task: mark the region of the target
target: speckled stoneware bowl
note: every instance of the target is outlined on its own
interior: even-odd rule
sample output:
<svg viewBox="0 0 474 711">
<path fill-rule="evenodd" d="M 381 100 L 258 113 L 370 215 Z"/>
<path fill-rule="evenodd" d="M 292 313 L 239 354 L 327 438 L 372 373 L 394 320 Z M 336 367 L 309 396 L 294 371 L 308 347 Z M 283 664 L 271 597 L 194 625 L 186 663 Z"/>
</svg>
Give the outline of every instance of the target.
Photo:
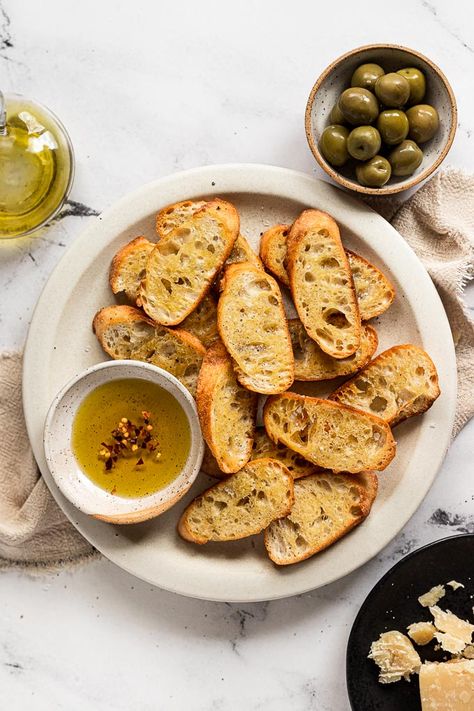
<svg viewBox="0 0 474 711">
<path fill-rule="evenodd" d="M 53 401 L 46 418 L 44 432 L 44 449 L 49 469 L 59 489 L 80 511 L 102 520 L 119 524 L 137 523 L 160 515 L 182 498 L 192 485 L 200 469 L 204 448 L 196 407 L 192 396 L 175 377 L 158 367 L 137 361 L 118 360 L 98 364 L 89 368 L 66 384 Z M 124 498 L 111 494 L 92 482 L 80 467 L 71 449 L 72 426 L 78 407 L 88 394 L 104 383 L 127 378 L 141 379 L 158 385 L 173 395 L 185 413 L 190 427 L 191 441 L 189 454 L 183 470 L 168 486 L 152 494 L 137 498 Z"/>
<path fill-rule="evenodd" d="M 454 94 L 444 74 L 433 62 L 423 55 L 413 50 L 401 46 L 389 44 L 374 44 L 355 49 L 341 56 L 325 69 L 314 85 L 308 99 L 305 116 L 305 130 L 310 149 L 321 167 L 335 182 L 346 188 L 360 193 L 376 195 L 386 195 L 396 193 L 413 187 L 428 178 L 440 165 L 446 156 L 452 144 L 457 126 L 457 109 Z M 404 177 L 392 176 L 386 185 L 380 188 L 373 188 L 362 186 L 356 181 L 354 169 L 349 164 L 339 169 L 333 168 L 322 155 L 318 147 L 320 135 L 329 122 L 328 116 L 343 90 L 349 87 L 352 74 L 357 67 L 366 63 L 378 63 L 388 72 L 395 71 L 404 67 L 416 67 L 425 73 L 427 89 L 423 102 L 433 105 L 439 113 L 440 125 L 437 134 L 428 142 L 421 145 L 424 155 L 423 162 L 413 175 Z"/>
</svg>

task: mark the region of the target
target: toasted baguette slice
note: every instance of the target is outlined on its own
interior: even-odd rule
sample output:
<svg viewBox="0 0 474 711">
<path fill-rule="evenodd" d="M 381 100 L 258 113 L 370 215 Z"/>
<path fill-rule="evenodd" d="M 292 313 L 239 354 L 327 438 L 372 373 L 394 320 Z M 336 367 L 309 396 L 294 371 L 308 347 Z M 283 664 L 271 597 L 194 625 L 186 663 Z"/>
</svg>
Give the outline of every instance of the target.
<svg viewBox="0 0 474 711">
<path fill-rule="evenodd" d="M 205 296 L 222 266 L 231 252 L 239 232 L 239 216 L 234 206 L 224 200 L 214 199 L 193 214 L 189 221 L 182 224 L 157 243 L 148 258 L 146 265 L 146 272 L 140 288 L 140 304 L 151 318 L 162 325 L 175 325 L 181 323 L 187 315 L 191 313 Z"/>
<path fill-rule="evenodd" d="M 378 342 L 377 334 L 372 327 L 362 324 L 361 333 L 361 343 L 359 349 L 352 355 L 344 359 L 335 359 L 322 351 L 318 344 L 307 335 L 303 325 L 299 319 L 292 319 L 288 321 L 295 362 L 295 380 L 302 381 L 317 381 L 328 380 L 342 376 L 349 375 L 356 372 L 369 362 L 377 348 Z"/>
<path fill-rule="evenodd" d="M 264 540 L 268 554 L 272 561 L 279 565 L 289 565 L 302 561 L 327 548 L 364 520 L 369 514 L 377 492 L 377 476 L 371 472 L 350 475 L 322 472 L 306 477 L 295 482 L 294 487 L 295 502 L 291 511 L 286 517 L 273 521 L 265 531 Z"/>
<path fill-rule="evenodd" d="M 206 348 L 210 347 L 219 337 L 217 326 L 217 304 L 213 295 L 208 293 L 198 305 L 195 310 L 188 315 L 180 325 L 180 327 L 197 337 Z"/>
<path fill-rule="evenodd" d="M 157 213 L 155 225 L 157 234 L 160 239 L 166 237 L 169 233 L 189 220 L 195 212 L 201 209 L 205 206 L 207 201 L 203 200 L 187 200 L 169 205 L 163 208 Z"/>
<path fill-rule="evenodd" d="M 293 382 L 294 364 L 290 338 L 280 290 L 276 281 L 269 275 L 249 263 L 231 264 L 226 270 L 224 278 L 223 289 L 218 305 L 218 327 L 220 336 L 233 360 L 238 380 L 245 387 L 256 392 L 267 394 L 281 392 L 287 389 Z"/>
<path fill-rule="evenodd" d="M 263 458 L 248 463 L 243 469 L 215 485 L 196 498 L 183 513 L 178 524 L 178 530 L 181 536 L 187 540 L 200 544 L 210 541 L 224 541 L 240 539 L 258 533 L 263 530 L 274 520 L 289 513 L 293 504 L 293 479 L 284 465 L 270 458 Z"/>
<path fill-rule="evenodd" d="M 93 323 L 93 329 L 103 349 L 114 359 L 131 359 L 149 362 L 162 368 L 177 377 L 194 396 L 196 392 L 197 379 L 203 358 L 206 352 L 205 348 L 195 336 L 180 329 L 172 330 L 156 324 L 139 310 L 132 307 L 119 305 L 104 308 L 96 314 Z"/>
<path fill-rule="evenodd" d="M 131 303 L 135 304 L 139 294 L 140 284 L 145 274 L 146 262 L 155 245 L 144 237 L 139 236 L 123 247 L 114 257 L 111 264 L 109 275 L 109 283 L 114 294 L 123 292 Z"/>
<path fill-rule="evenodd" d="M 285 465 L 294 479 L 298 479 L 313 473 L 319 469 L 316 465 L 306 460 L 296 452 L 279 443 L 274 443 L 268 436 L 264 427 L 258 427 L 255 431 L 253 448 L 251 455 L 251 460 L 258 459 L 264 457 L 270 457 L 279 461 Z"/>
<path fill-rule="evenodd" d="M 240 234 L 235 242 L 234 247 L 225 264 L 225 268 L 231 264 L 249 262 L 259 269 L 264 269 L 261 260 L 251 247 L 245 237 Z"/>
<path fill-rule="evenodd" d="M 362 257 L 345 249 L 352 272 L 359 308 L 361 320 L 368 320 L 379 315 L 388 309 L 395 297 L 395 288 L 379 269 Z M 287 242 L 290 225 L 277 225 L 263 234 L 260 247 L 260 256 L 266 268 L 271 272 L 286 286 L 290 285 L 287 269 Z"/>
<path fill-rule="evenodd" d="M 233 473 L 239 471 L 248 461 L 252 451 L 257 405 L 257 395 L 238 384 L 232 365 L 231 359 L 222 343 L 218 341 L 209 348 L 205 355 L 198 379 L 196 400 L 199 418 L 204 439 L 217 461 L 219 468 L 225 473 Z"/>
<path fill-rule="evenodd" d="M 345 358 L 353 354 L 360 347 L 361 324 L 360 315 L 351 270 L 341 242 L 338 226 L 331 216 L 318 210 L 305 210 L 292 225 L 288 240 L 288 267 L 291 289 L 296 310 L 309 336 L 316 341 L 323 351 L 336 358 Z"/>
<path fill-rule="evenodd" d="M 361 256 L 346 249 L 348 260 L 352 273 L 358 301 L 360 314 L 362 320 L 368 320 L 377 316 L 385 312 L 391 305 L 395 297 L 395 290 L 392 284 L 380 270 Z"/>
<path fill-rule="evenodd" d="M 290 288 L 290 282 L 286 266 L 287 258 L 287 241 L 291 226 L 284 224 L 278 224 L 263 233 L 260 243 L 260 258 L 267 269 L 282 283 L 286 286 Z"/>
<path fill-rule="evenodd" d="M 410 343 L 393 347 L 380 354 L 352 379 L 346 382 L 331 395 L 330 399 L 342 404 L 348 405 L 378 416 L 393 426 L 405 419 L 424 412 L 430 407 L 440 394 L 440 390 L 436 368 L 428 354 L 420 348 Z"/>
<path fill-rule="evenodd" d="M 352 473 L 370 469 L 383 470 L 394 457 L 396 445 L 389 426 L 384 420 L 349 407 L 342 406 L 327 400 L 300 395 L 292 392 L 288 392 L 268 398 L 264 408 L 264 425 L 269 436 L 274 442 L 279 441 L 300 454 L 306 459 L 324 468 Z"/>
</svg>

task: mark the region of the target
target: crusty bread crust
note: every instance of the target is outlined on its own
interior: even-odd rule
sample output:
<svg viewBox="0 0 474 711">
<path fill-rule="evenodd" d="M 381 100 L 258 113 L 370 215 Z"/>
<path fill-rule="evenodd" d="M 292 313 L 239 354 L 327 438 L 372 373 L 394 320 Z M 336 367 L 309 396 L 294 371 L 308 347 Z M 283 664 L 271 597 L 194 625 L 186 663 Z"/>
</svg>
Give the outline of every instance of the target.
<svg viewBox="0 0 474 711">
<path fill-rule="evenodd" d="M 371 326 L 362 324 L 361 331 L 361 343 L 359 349 L 351 356 L 345 359 L 335 359 L 322 351 L 316 342 L 307 335 L 303 325 L 299 319 L 290 319 L 288 322 L 295 361 L 295 381 L 319 381 L 328 380 L 355 373 L 368 363 L 377 349 L 378 339 L 376 332 Z"/>
<path fill-rule="evenodd" d="M 178 325 L 192 312 L 209 291 L 216 276 L 231 252 L 239 232 L 239 216 L 235 207 L 226 201 L 217 198 L 208 202 L 191 216 L 189 220 L 170 232 L 158 242 L 148 258 L 146 265 L 146 272 L 140 288 L 140 304 L 151 318 L 165 326 Z"/>
<path fill-rule="evenodd" d="M 218 305 L 218 328 L 220 336 L 232 358 L 238 380 L 246 388 L 264 394 L 270 394 L 284 391 L 292 384 L 294 375 L 294 361 L 289 332 L 280 290 L 274 278 L 249 263 L 232 264 L 226 269 L 223 284 L 223 289 Z"/>
<path fill-rule="evenodd" d="M 313 474 L 295 482 L 295 502 L 291 511 L 286 517 L 273 521 L 265 531 L 264 538 L 266 550 L 271 560 L 278 565 L 289 565 L 303 561 L 325 549 L 344 536 L 368 516 L 377 493 L 377 475 L 372 472 L 364 472 L 360 474 L 338 474 L 322 472 Z"/>
<path fill-rule="evenodd" d="M 238 472 L 219 482 L 196 498 L 184 511 L 178 523 L 179 534 L 186 540 L 203 545 L 209 541 L 224 541 L 241 539 L 261 532 L 274 520 L 289 513 L 294 501 L 293 479 L 285 466 L 279 462 L 270 458 L 262 458 L 248 463 Z"/>
<path fill-rule="evenodd" d="M 290 283 L 286 267 L 287 253 L 287 241 L 291 226 L 286 224 L 278 224 L 263 233 L 260 242 L 260 258 L 267 269 L 282 283 L 286 286 L 290 288 Z"/>
<path fill-rule="evenodd" d="M 264 408 L 264 425 L 269 436 L 274 442 L 279 441 L 300 454 L 306 459 L 326 469 L 356 473 L 366 470 L 382 470 L 386 468 L 395 455 L 396 445 L 388 423 L 378 417 L 344 405 L 334 408 L 338 404 L 324 399 L 309 397 L 292 392 L 287 392 L 268 398 Z"/>
<path fill-rule="evenodd" d="M 403 344 L 388 349 L 371 361 L 353 378 L 345 383 L 329 396 L 335 402 L 348 405 L 378 416 L 393 426 L 408 418 L 422 413 L 429 409 L 440 394 L 439 380 L 435 365 L 427 353 L 419 347 L 412 344 Z"/>
<path fill-rule="evenodd" d="M 109 272 L 109 283 L 114 294 L 124 292 L 128 300 L 134 304 L 138 296 L 141 281 L 145 272 L 146 261 L 155 245 L 143 236 L 138 236 L 119 250 L 112 260 Z"/>
<path fill-rule="evenodd" d="M 207 350 L 198 378 L 196 402 L 203 436 L 221 471 L 228 474 L 239 471 L 248 461 L 252 451 L 257 405 L 257 395 L 239 385 L 235 375 L 230 357 L 222 343 L 218 341 Z"/>
<path fill-rule="evenodd" d="M 326 213 L 316 210 L 305 210 L 292 225 L 288 240 L 288 267 L 291 289 L 296 310 L 308 334 L 326 353 L 336 358 L 345 358 L 353 354 L 360 346 L 361 319 L 352 274 L 340 237 L 339 229 L 334 219 Z"/>
<path fill-rule="evenodd" d="M 93 323 L 93 329 L 104 351 L 115 359 L 133 359 L 151 363 L 160 367 L 177 377 L 195 397 L 198 374 L 206 349 L 195 336 L 181 329 L 170 329 L 155 323 L 138 309 L 124 305 L 115 305 L 103 309 L 96 314 Z"/>
</svg>

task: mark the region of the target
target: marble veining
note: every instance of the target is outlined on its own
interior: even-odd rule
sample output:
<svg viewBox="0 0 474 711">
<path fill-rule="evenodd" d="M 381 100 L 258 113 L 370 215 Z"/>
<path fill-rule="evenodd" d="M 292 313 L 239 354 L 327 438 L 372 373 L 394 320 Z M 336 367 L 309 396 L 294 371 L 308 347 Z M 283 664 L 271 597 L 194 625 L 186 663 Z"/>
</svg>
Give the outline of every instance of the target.
<svg viewBox="0 0 474 711">
<path fill-rule="evenodd" d="M 472 93 L 474 32 L 470 2 L 449 3 L 403 0 L 383 7 L 383 18 L 372 0 L 358 0 L 364 23 L 354 26 L 353 2 L 341 0 L 337 9 L 306 0 L 292 6 L 267 0 L 231 7 L 215 0 L 202 0 L 197 11 L 183 1 L 130 4 L 90 0 L 67 4 L 54 0 L 0 0 L 0 88 L 34 97 L 55 111 L 70 131 L 76 154 L 76 179 L 70 198 L 52 223 L 33 236 L 0 243 L 0 347 L 11 350 L 22 348 L 34 306 L 43 286 L 62 254 L 92 219 L 128 191 L 171 172 L 208 163 L 249 161 L 283 165 L 322 177 L 306 145 L 302 118 L 309 89 L 320 71 L 341 52 L 366 43 L 383 41 L 403 44 L 427 54 L 446 72 L 458 99 L 460 128 L 446 164 L 473 170 L 474 99 Z M 47 577 L 14 571 L 3 572 L 0 581 L 0 707 L 11 710 L 119 711 L 242 711 L 349 711 L 344 678 L 345 648 L 353 619 L 372 585 L 401 557 L 432 540 L 474 530 L 473 501 L 469 467 L 474 458 L 474 426 L 471 422 L 454 442 L 434 484 L 420 508 L 392 543 L 367 565 L 328 587 L 289 599 L 248 605 L 204 602 L 180 597 L 138 581 L 103 559 Z M 470 310 L 474 309 L 474 288 L 468 286 L 466 298 Z"/>
</svg>

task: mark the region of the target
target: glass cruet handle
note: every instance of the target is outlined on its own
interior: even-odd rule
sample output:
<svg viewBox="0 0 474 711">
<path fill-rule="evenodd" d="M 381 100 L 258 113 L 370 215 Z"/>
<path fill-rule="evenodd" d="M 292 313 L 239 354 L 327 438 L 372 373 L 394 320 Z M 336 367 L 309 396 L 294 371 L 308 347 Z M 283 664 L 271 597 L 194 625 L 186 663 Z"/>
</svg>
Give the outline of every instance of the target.
<svg viewBox="0 0 474 711">
<path fill-rule="evenodd" d="M 0 90 L 0 136 L 5 136 L 7 133 L 7 124 L 5 104 L 4 97 L 3 93 Z"/>
</svg>

